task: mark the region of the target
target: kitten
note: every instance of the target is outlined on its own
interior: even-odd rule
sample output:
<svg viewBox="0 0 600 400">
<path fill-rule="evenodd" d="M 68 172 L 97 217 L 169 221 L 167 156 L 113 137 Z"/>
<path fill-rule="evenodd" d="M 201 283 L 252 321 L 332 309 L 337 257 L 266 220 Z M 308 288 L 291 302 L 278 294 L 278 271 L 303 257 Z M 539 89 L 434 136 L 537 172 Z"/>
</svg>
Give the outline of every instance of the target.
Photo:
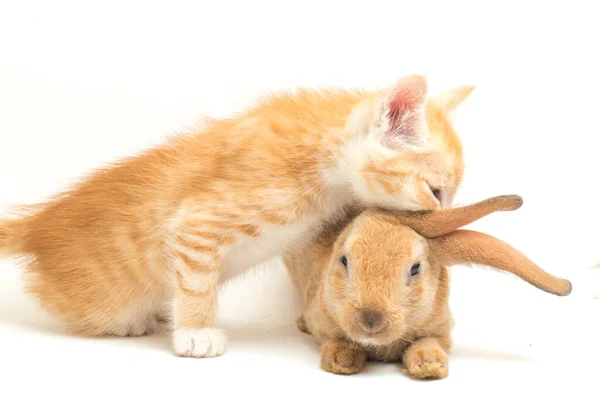
<svg viewBox="0 0 600 400">
<path fill-rule="evenodd" d="M 285 248 L 311 238 L 321 222 L 337 217 L 346 206 L 363 204 L 410 210 L 436 209 L 450 202 L 463 170 L 460 143 L 449 124 L 447 114 L 473 90 L 469 86 L 428 98 L 426 79 L 420 76 L 405 76 L 389 89 L 371 92 L 335 90 L 310 91 L 272 95 L 246 111 L 230 119 L 212 120 L 194 134 L 177 136 L 163 145 L 96 171 L 65 192 L 41 204 L 24 207 L 15 218 L 0 221 L 0 254 L 7 256 L 21 256 L 26 264 L 27 289 L 49 312 L 64 319 L 73 331 L 83 335 L 137 336 L 156 331 L 165 320 L 173 330 L 173 351 L 180 356 L 213 357 L 225 352 L 226 338 L 216 319 L 217 284 L 281 253 Z"/>
</svg>

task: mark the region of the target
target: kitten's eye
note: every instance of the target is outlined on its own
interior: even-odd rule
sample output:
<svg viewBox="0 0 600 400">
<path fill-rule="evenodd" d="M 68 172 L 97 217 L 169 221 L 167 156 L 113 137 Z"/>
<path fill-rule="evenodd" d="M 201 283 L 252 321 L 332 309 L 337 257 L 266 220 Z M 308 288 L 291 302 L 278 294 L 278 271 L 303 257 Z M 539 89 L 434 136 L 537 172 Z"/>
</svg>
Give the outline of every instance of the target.
<svg viewBox="0 0 600 400">
<path fill-rule="evenodd" d="M 348 261 L 346 256 L 344 254 L 340 259 L 341 264 L 342 264 L 346 269 L 348 265 Z"/>
<path fill-rule="evenodd" d="M 421 265 L 420 264 L 419 262 L 411 267 L 411 271 L 410 272 L 411 276 L 415 276 L 415 275 L 419 274 Z"/>
<path fill-rule="evenodd" d="M 439 200 L 437 201 L 441 201 L 441 190 L 436 188 L 430 187 L 430 189 L 435 198 Z"/>
</svg>

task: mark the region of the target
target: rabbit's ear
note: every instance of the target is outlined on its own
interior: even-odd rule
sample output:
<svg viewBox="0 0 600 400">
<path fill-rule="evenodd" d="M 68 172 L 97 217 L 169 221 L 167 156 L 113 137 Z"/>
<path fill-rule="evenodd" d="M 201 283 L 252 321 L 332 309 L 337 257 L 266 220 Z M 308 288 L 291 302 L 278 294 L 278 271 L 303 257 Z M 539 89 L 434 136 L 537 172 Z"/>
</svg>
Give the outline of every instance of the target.
<svg viewBox="0 0 600 400">
<path fill-rule="evenodd" d="M 396 211 L 393 214 L 401 223 L 411 228 L 424 237 L 431 238 L 446 234 L 475 221 L 485 216 L 497 211 L 512 211 L 518 209 L 522 205 L 523 201 L 521 197 L 516 195 L 508 195 L 504 196 L 498 196 L 467 206 L 431 211 Z"/>
<path fill-rule="evenodd" d="M 429 245 L 431 253 L 435 260 L 443 265 L 464 264 L 476 264 L 489 266 L 512 273 L 542 290 L 560 296 L 565 296 L 571 293 L 572 286 L 569 281 L 554 276 L 543 270 L 523 254 L 508 244 L 494 237 L 478 232 L 466 230 L 458 230 L 434 239 L 429 239 Z"/>
</svg>

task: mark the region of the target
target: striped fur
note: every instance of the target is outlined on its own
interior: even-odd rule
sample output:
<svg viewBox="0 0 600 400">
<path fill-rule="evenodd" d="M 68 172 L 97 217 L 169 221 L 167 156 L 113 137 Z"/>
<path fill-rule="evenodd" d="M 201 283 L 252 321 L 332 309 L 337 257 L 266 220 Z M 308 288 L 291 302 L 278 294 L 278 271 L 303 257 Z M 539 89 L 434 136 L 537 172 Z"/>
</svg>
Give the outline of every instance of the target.
<svg viewBox="0 0 600 400">
<path fill-rule="evenodd" d="M 459 182 L 461 148 L 448 121 L 448 98 L 458 103 L 472 91 L 468 86 L 427 99 L 425 79 L 413 76 L 403 78 L 389 90 L 374 92 L 333 90 L 313 91 L 309 90 L 273 95 L 231 119 L 209 121 L 196 131 L 176 137 L 165 144 L 93 172 L 64 193 L 37 205 L 22 208 L 17 217 L 0 221 L 0 255 L 20 256 L 27 270 L 27 290 L 38 298 L 46 309 L 67 321 L 72 330 L 84 335 L 143 335 L 166 325 L 173 331 L 174 351 L 181 356 L 206 357 L 222 354 L 226 344 L 225 335 L 219 328 L 216 313 L 218 284 L 310 238 L 322 222 L 339 216 L 347 206 L 361 204 L 373 204 L 401 209 L 434 209 L 444 205 L 432 193 L 433 186 L 443 191 L 445 198 L 451 198 Z"/>
</svg>

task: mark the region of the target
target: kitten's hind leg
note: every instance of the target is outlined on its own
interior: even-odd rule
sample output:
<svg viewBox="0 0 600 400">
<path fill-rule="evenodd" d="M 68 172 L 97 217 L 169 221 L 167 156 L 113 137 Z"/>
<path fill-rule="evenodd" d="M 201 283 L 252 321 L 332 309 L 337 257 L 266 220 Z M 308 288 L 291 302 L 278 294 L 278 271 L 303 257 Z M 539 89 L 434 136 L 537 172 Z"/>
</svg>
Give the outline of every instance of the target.
<svg viewBox="0 0 600 400">
<path fill-rule="evenodd" d="M 109 320 L 105 318 L 99 318 L 98 320 L 90 321 L 78 321 L 69 326 L 69 331 L 74 334 L 89 337 L 134 337 L 143 336 L 147 334 L 154 333 L 154 328 L 158 325 L 154 325 L 147 319 L 124 320 L 120 318 Z"/>
<path fill-rule="evenodd" d="M 148 315 L 145 319 L 134 322 L 126 326 L 124 330 L 127 333 L 123 336 L 135 337 L 156 334 L 163 332 L 165 328 L 162 322 L 154 315 Z"/>
<path fill-rule="evenodd" d="M 152 304 L 148 302 L 143 302 L 130 307 L 126 312 L 121 314 L 116 324 L 110 329 L 109 334 L 117 336 L 135 337 L 159 333 L 163 330 L 163 325 L 160 320 L 159 320 Z"/>
<path fill-rule="evenodd" d="M 148 317 L 147 326 L 148 327 L 147 332 L 149 334 L 159 334 L 168 331 L 169 321 L 158 313 L 157 314 L 153 314 Z"/>
</svg>

